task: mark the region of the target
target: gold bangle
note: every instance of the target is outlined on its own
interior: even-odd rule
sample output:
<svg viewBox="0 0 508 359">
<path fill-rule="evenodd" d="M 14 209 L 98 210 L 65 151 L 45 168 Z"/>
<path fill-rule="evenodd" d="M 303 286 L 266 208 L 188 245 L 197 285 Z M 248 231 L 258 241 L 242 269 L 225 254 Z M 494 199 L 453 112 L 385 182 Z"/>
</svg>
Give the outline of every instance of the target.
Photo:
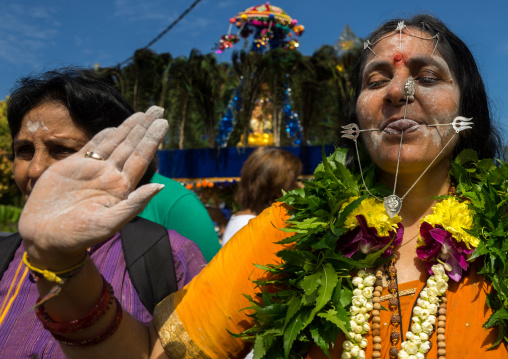
<svg viewBox="0 0 508 359">
<path fill-rule="evenodd" d="M 61 285 L 66 281 L 76 274 L 85 264 L 88 255 L 88 251 L 82 260 L 76 265 L 68 269 L 61 271 L 54 272 L 46 269 L 37 268 L 29 262 L 28 256 L 26 251 L 25 251 L 22 258 L 23 263 L 27 266 L 30 271 L 35 272 L 38 276 L 42 277 L 48 281 Z"/>
</svg>

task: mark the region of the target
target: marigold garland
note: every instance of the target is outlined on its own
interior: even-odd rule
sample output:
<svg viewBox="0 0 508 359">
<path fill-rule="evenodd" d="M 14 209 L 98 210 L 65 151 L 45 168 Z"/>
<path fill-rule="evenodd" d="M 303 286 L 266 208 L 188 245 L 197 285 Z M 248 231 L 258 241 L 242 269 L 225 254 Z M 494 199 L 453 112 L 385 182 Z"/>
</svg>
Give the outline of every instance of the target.
<svg viewBox="0 0 508 359">
<path fill-rule="evenodd" d="M 361 202 L 348 216 L 343 226 L 351 230 L 359 226 L 359 222 L 356 216 L 360 215 L 364 217 L 369 227 L 375 227 L 380 236 L 388 236 L 391 231 L 396 231 L 398 227 L 397 224 L 401 222 L 402 218 L 397 215 L 392 218 L 389 217 L 382 202 L 372 197 L 368 197 Z M 351 197 L 351 199 L 343 205 L 343 209 L 359 197 Z"/>
<path fill-rule="evenodd" d="M 469 207 L 467 203 L 461 202 L 456 197 L 448 197 L 437 203 L 435 207 L 433 207 L 433 213 L 423 218 L 421 222 L 426 222 L 434 226 L 438 225 L 450 233 L 457 242 L 464 242 L 469 250 L 472 247 L 476 248 L 478 245 L 480 240 L 466 232 L 465 230 L 471 230 L 473 225 L 473 212 Z M 421 236 L 419 236 L 420 244 L 422 240 Z"/>
</svg>

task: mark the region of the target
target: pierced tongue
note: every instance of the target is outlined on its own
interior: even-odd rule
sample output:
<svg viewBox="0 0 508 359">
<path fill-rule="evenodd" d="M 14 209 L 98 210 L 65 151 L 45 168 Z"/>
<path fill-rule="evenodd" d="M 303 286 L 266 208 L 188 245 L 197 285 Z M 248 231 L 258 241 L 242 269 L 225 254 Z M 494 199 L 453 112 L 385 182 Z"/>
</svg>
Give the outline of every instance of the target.
<svg viewBox="0 0 508 359">
<path fill-rule="evenodd" d="M 402 119 L 389 123 L 384 130 L 385 133 L 392 134 L 398 134 L 402 132 L 402 131 L 407 132 L 411 132 L 417 130 L 420 125 L 415 121 L 407 119 Z"/>
</svg>

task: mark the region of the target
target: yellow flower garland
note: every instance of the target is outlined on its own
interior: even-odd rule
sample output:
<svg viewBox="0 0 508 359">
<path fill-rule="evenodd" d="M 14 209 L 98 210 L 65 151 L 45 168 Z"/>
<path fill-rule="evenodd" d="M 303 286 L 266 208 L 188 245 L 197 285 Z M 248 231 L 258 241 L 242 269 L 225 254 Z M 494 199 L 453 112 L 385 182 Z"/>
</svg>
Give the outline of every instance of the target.
<svg viewBox="0 0 508 359">
<path fill-rule="evenodd" d="M 369 227 L 375 227 L 380 237 L 388 236 L 390 231 L 397 231 L 399 222 L 401 221 L 401 217 L 397 215 L 391 218 L 387 214 L 383 203 L 371 197 L 362 201 L 359 206 L 352 211 L 348 216 L 344 224 L 345 227 L 351 230 L 359 226 L 359 223 L 355 216 L 363 215 Z M 349 204 L 360 197 L 352 197 L 342 206 L 342 210 Z"/>
</svg>

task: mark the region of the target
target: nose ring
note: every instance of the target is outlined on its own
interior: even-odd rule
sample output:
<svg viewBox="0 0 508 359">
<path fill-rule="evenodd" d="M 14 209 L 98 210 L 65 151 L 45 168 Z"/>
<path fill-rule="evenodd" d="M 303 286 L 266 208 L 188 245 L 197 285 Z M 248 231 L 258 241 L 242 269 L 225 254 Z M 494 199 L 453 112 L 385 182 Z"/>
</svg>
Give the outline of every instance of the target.
<svg viewBox="0 0 508 359">
<path fill-rule="evenodd" d="M 85 158 L 89 158 L 101 161 L 104 161 L 105 159 L 104 157 L 92 151 L 87 151 L 84 156 Z"/>
</svg>

